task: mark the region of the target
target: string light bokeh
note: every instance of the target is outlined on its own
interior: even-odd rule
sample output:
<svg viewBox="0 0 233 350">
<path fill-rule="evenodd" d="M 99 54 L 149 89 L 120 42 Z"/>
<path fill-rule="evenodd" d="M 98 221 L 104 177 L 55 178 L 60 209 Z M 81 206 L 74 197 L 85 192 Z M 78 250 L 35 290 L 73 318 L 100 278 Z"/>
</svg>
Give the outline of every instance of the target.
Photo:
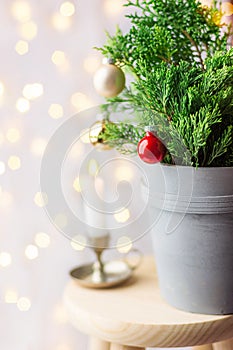
<svg viewBox="0 0 233 350">
<path fill-rule="evenodd" d="M 69 325 L 62 301 L 63 288 L 69 279 L 68 271 L 73 267 L 94 258 L 92 254 L 86 247 L 86 237 L 77 229 L 77 236 L 72 240 L 65 239 L 50 222 L 43 209 L 47 202 L 46 194 L 40 192 L 39 176 L 41 160 L 48 141 L 60 124 L 74 114 L 103 102 L 94 90 L 92 82 L 93 74 L 100 65 L 103 57 L 92 47 L 102 46 L 105 40 L 105 29 L 113 33 L 117 23 L 124 29 L 128 24 L 123 15 L 128 10 L 123 7 L 124 0 L 87 0 L 73 1 L 53 0 L 48 1 L 24 0 L 3 0 L 0 5 L 0 17 L 1 29 L 0 40 L 1 54 L 0 77 L 0 211 L 1 218 L 0 249 L 0 285 L 1 313 L 0 326 L 3 336 L 0 340 L 0 348 L 6 350 L 74 350 L 87 348 L 87 338 Z M 134 245 L 128 236 L 124 235 L 118 239 L 116 250 L 107 253 L 112 257 L 129 251 Z M 133 181 L 134 175 L 131 169 L 123 166 L 116 169 L 115 175 L 119 181 Z M 122 207 L 114 216 L 117 223 L 124 223 L 134 214 L 127 208 Z M 72 190 L 78 195 L 81 190 L 80 180 L 75 173 L 73 178 L 69 179 Z M 82 154 L 82 146 L 72 149 L 70 155 L 74 163 Z M 150 239 L 146 237 L 140 241 L 140 247 L 145 253 L 150 251 Z M 233 13 L 233 6 L 229 1 L 222 6 L 230 20 Z M 99 163 L 93 158 L 89 164 L 89 173 L 95 175 Z M 61 223 L 66 224 L 64 215 L 60 214 L 55 219 Z M 84 129 L 82 143 L 89 142 Z"/>
</svg>

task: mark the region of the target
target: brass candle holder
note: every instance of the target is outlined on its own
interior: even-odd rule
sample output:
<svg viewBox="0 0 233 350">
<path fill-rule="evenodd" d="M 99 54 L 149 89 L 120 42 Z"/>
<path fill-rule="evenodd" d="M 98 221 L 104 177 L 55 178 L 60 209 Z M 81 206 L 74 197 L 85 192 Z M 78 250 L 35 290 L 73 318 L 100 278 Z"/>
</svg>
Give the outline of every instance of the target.
<svg viewBox="0 0 233 350">
<path fill-rule="evenodd" d="M 142 256 L 140 252 L 134 249 L 138 254 L 138 260 L 136 264 L 132 265 L 126 259 L 122 260 L 115 260 L 104 262 L 102 258 L 104 251 L 109 248 L 110 234 L 105 235 L 100 237 L 89 237 L 88 244 L 89 242 L 89 248 L 92 249 L 95 254 L 96 260 L 92 263 L 91 263 L 77 267 L 70 272 L 71 277 L 81 285 L 85 287 L 92 288 L 107 288 L 119 285 L 128 280 L 132 276 L 133 272 L 139 265 L 141 261 Z"/>
</svg>

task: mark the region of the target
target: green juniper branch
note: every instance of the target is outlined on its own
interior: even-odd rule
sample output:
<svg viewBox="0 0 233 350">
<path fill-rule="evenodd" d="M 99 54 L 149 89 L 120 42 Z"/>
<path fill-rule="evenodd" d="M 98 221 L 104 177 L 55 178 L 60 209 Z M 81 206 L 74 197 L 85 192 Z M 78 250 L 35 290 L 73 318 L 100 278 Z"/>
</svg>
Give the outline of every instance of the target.
<svg viewBox="0 0 233 350">
<path fill-rule="evenodd" d="M 128 148 L 124 146 L 131 144 L 134 150 L 137 143 L 144 134 L 143 129 L 146 125 L 154 126 L 158 135 L 167 146 L 168 154 L 165 161 L 171 164 L 175 158 L 177 164 L 191 164 L 195 166 L 233 166 L 233 49 L 227 49 L 227 40 L 232 32 L 230 27 L 223 31 L 219 24 L 220 13 L 214 4 L 212 8 L 204 7 L 194 0 L 136 0 L 127 2 L 125 6 L 136 8 L 136 12 L 127 16 L 132 24 L 130 30 L 125 35 L 118 27 L 114 36 L 108 35 L 107 43 L 100 49 L 105 56 L 113 58 L 118 65 L 130 71 L 136 79 L 124 91 L 121 95 L 109 100 L 109 106 L 115 105 L 121 111 L 134 110 L 137 117 L 137 125 L 128 122 L 117 124 L 107 124 L 104 137 L 105 141 L 125 153 Z"/>
</svg>

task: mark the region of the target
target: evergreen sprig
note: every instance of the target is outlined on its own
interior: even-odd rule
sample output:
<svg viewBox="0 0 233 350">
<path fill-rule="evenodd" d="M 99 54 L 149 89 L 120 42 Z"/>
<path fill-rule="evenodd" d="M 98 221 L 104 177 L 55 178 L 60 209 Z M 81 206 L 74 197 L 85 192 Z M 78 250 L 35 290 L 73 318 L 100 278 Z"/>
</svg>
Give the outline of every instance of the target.
<svg viewBox="0 0 233 350">
<path fill-rule="evenodd" d="M 114 36 L 108 35 L 107 43 L 101 50 L 104 55 L 115 59 L 117 65 L 126 67 L 133 73 L 135 80 L 122 94 L 115 98 L 109 100 L 110 105 L 123 110 L 134 109 L 138 119 L 138 125 L 131 124 L 127 121 L 119 124 L 107 124 L 104 137 L 105 141 L 125 153 L 129 144 L 135 146 L 143 135 L 143 128 L 148 125 L 154 126 L 157 133 L 167 146 L 168 155 L 164 161 L 171 163 L 175 160 L 175 164 L 191 164 L 195 166 L 233 166 L 233 49 L 227 49 L 227 39 L 231 32 L 231 28 L 226 28 L 224 34 L 220 26 L 221 13 L 215 6 L 208 8 L 193 0 L 135 0 L 127 2 L 126 6 L 132 6 L 138 10 L 134 13 L 127 16 L 130 20 L 132 25 L 128 33 L 123 34 L 119 28 Z"/>
</svg>

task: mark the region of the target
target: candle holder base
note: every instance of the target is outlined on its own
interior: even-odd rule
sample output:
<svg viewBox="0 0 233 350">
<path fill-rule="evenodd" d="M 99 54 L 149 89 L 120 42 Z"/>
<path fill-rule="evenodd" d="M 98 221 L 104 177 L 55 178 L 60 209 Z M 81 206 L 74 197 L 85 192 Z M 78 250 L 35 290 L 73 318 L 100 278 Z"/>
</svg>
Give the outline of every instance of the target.
<svg viewBox="0 0 233 350">
<path fill-rule="evenodd" d="M 119 285 L 131 278 L 134 270 L 141 262 L 142 255 L 139 251 L 134 249 L 133 251 L 138 253 L 138 260 L 136 264 L 130 264 L 127 259 L 121 260 L 115 260 L 106 262 L 103 262 L 102 257 L 104 250 L 108 248 L 110 238 L 109 233 L 101 237 L 90 237 L 89 240 L 90 247 L 94 252 L 96 256 L 96 262 L 80 266 L 74 269 L 70 272 L 71 277 L 81 285 L 85 287 L 92 288 L 108 288 Z"/>
<path fill-rule="evenodd" d="M 121 284 L 130 278 L 133 274 L 133 270 L 123 261 L 109 261 L 103 265 L 103 272 L 96 268 L 96 263 L 92 264 L 83 265 L 72 270 L 70 274 L 79 284 L 85 287 L 92 288 L 109 288 Z"/>
</svg>

